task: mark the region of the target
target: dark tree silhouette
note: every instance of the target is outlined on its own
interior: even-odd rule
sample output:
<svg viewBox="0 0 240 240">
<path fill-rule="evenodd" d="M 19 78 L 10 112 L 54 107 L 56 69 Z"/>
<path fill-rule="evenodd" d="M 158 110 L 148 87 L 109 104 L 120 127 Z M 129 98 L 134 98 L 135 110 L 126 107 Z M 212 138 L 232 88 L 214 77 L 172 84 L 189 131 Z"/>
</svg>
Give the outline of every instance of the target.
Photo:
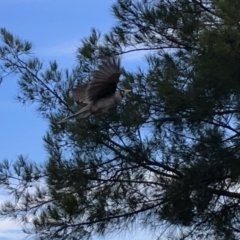
<svg viewBox="0 0 240 240">
<path fill-rule="evenodd" d="M 13 164 L 6 160 L 0 164 L 0 184 L 3 189 L 13 196 L 13 200 L 2 205 L 0 213 L 1 217 L 15 217 L 25 223 L 25 231 L 32 233 L 43 239 L 83 239 L 97 233 L 104 235 L 112 231 L 125 230 L 132 224 L 153 229 L 160 237 L 163 231 L 167 239 L 167 227 L 170 231 L 169 239 L 240 239 L 240 197 L 239 188 L 240 166 L 240 65 L 240 2 L 233 0 L 212 1 L 192 0 L 148 0 L 119 0 L 111 7 L 117 22 L 108 34 L 102 36 L 98 31 L 93 29 L 91 35 L 83 41 L 77 52 L 78 66 L 72 70 L 61 70 L 55 61 L 46 66 L 31 54 L 31 43 L 20 40 L 4 29 L 1 30 L 2 42 L 0 50 L 1 72 L 2 79 L 6 81 L 9 74 L 15 74 L 20 87 L 18 99 L 24 103 L 33 103 L 45 119 L 49 120 L 49 128 L 44 138 L 45 145 L 48 155 L 45 164 L 40 165 L 20 156 Z M 91 71 L 95 69 L 100 59 L 112 55 L 123 55 L 127 57 L 130 52 L 143 53 L 145 64 L 145 68 L 138 68 L 133 72 L 124 72 L 121 83 L 123 88 L 132 88 L 134 93 L 115 109 L 102 116 L 79 120 L 71 120 L 64 124 L 57 124 L 58 120 L 80 108 L 72 99 L 68 90 L 77 83 L 88 81 Z"/>
</svg>

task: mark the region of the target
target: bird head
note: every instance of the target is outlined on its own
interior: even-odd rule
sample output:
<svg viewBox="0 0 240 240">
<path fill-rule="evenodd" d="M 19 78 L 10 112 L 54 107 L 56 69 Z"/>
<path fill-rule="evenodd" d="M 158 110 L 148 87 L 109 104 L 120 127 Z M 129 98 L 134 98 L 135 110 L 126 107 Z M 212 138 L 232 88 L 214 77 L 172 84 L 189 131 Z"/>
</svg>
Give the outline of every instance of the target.
<svg viewBox="0 0 240 240">
<path fill-rule="evenodd" d="M 122 97 L 123 97 L 130 93 L 131 92 L 133 91 L 128 89 L 127 89 L 125 90 L 120 90 L 120 93 Z"/>
</svg>

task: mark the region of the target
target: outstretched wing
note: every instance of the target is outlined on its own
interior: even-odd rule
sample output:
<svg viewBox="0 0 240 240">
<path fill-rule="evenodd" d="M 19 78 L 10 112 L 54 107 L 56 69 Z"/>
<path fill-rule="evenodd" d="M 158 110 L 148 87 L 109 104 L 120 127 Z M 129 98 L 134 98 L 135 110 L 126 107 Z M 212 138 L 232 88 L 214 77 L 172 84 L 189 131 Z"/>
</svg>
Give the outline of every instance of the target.
<svg viewBox="0 0 240 240">
<path fill-rule="evenodd" d="M 117 57 L 111 57 L 100 64 L 97 70 L 93 71 L 91 80 L 88 84 L 88 86 L 86 94 L 86 100 L 90 102 L 91 101 L 97 101 L 98 99 L 108 97 L 114 94 L 116 90 L 119 79 L 121 74 L 120 65 L 120 59 Z"/>
<path fill-rule="evenodd" d="M 72 95 L 75 101 L 86 103 L 86 93 L 88 85 L 89 84 L 85 84 L 83 85 L 79 85 L 76 87 L 72 89 L 71 88 Z"/>
</svg>

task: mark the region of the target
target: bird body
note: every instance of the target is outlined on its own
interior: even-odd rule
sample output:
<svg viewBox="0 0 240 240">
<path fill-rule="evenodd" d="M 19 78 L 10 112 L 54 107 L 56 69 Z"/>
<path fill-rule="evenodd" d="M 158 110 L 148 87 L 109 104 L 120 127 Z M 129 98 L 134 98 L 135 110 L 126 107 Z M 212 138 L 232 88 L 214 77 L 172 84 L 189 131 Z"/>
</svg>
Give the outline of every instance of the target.
<svg viewBox="0 0 240 240">
<path fill-rule="evenodd" d="M 81 109 L 76 113 L 70 116 L 65 118 L 58 122 L 59 123 L 65 122 L 67 120 L 75 117 L 78 118 L 85 118 L 92 114 L 95 115 L 99 115 L 106 112 L 111 108 L 119 104 L 122 100 L 131 90 L 124 90 L 116 91 L 117 86 L 121 73 L 120 66 L 120 62 L 119 58 L 114 57 L 104 61 L 99 65 L 97 70 L 93 71 L 91 81 L 84 85 L 81 85 L 77 87 L 72 89 L 72 93 L 73 97 L 76 101 L 81 102 L 87 104 L 86 106 Z"/>
<path fill-rule="evenodd" d="M 120 91 L 116 91 L 114 95 L 109 97 L 103 98 L 100 99 L 93 104 L 92 103 L 91 111 L 93 114 L 98 112 L 101 111 L 107 112 L 109 109 L 115 106 L 121 102 L 122 101 L 122 97 L 120 93 Z"/>
</svg>

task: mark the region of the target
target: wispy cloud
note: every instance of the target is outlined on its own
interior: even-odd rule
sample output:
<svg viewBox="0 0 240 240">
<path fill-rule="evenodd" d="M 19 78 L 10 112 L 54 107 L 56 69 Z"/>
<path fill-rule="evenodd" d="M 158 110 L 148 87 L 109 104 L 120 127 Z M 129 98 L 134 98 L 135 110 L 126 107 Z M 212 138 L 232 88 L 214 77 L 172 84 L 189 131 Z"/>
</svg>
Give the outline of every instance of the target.
<svg viewBox="0 0 240 240">
<path fill-rule="evenodd" d="M 145 55 L 146 55 L 146 51 L 134 51 L 127 53 L 123 55 L 124 62 L 125 61 L 129 62 L 136 61 L 141 61 L 143 60 Z"/>
<path fill-rule="evenodd" d="M 0 239 L 3 240 L 13 240 L 11 239 L 17 240 L 21 240 L 25 239 L 27 235 L 23 233 L 20 226 L 14 220 L 4 219 L 5 220 L 0 220 Z"/>
<path fill-rule="evenodd" d="M 44 56 L 52 57 L 52 56 L 56 57 L 67 56 L 75 56 L 75 55 L 77 48 L 78 47 L 80 42 L 76 40 L 72 40 L 72 41 L 61 43 L 53 46 L 49 46 L 43 47 L 39 49 L 36 49 L 37 54 Z"/>
<path fill-rule="evenodd" d="M 22 240 L 26 239 L 27 235 L 23 233 L 23 232 L 20 225 L 16 220 L 11 219 L 7 218 L 9 219 L 0 219 L 0 239 L 3 240 L 13 240 L 11 239 L 18 240 Z M 11 199 L 5 194 L 1 190 L 0 199 L 0 207 L 4 201 Z"/>
</svg>

